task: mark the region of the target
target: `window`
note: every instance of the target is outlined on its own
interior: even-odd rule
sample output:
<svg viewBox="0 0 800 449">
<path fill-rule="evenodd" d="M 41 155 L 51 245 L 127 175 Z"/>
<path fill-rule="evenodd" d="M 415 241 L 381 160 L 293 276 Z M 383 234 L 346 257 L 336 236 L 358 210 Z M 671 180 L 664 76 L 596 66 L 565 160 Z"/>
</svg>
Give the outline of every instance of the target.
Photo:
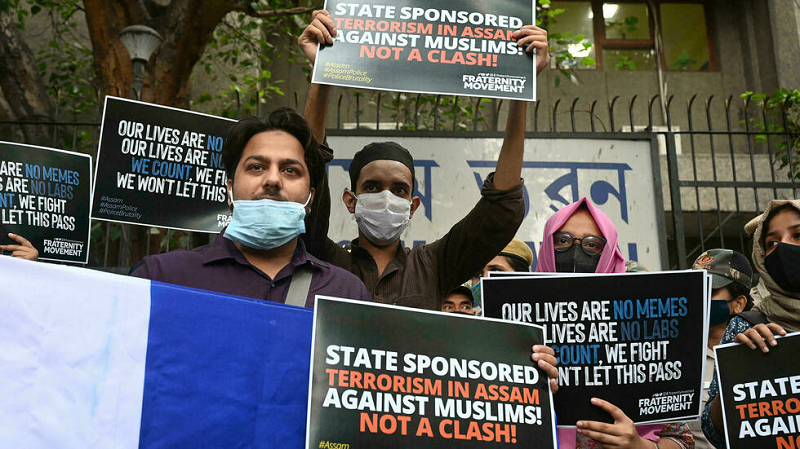
<svg viewBox="0 0 800 449">
<path fill-rule="evenodd" d="M 611 71 L 654 71 L 659 63 L 665 70 L 708 71 L 715 69 L 709 44 L 704 3 L 663 1 L 659 2 L 657 14 L 653 14 L 646 2 L 619 0 L 613 3 L 600 0 L 584 1 L 554 0 L 551 5 L 552 11 L 560 11 L 547 26 L 551 38 L 551 50 L 567 57 L 553 58 L 553 67 L 566 68 L 597 69 Z M 656 33 L 660 33 L 663 49 L 656 55 Z"/>
<path fill-rule="evenodd" d="M 557 52 L 567 52 L 571 57 L 559 62 L 561 68 L 595 68 L 592 60 L 596 59 L 593 26 L 591 19 L 592 15 L 592 4 L 588 1 L 575 1 L 563 6 L 559 4 L 567 2 L 552 2 L 551 9 L 564 11 L 555 17 L 557 21 L 548 26 L 548 34 L 551 39 L 552 51 Z M 551 63 L 556 64 L 556 58 L 551 58 Z"/>
<path fill-rule="evenodd" d="M 703 4 L 681 3 L 665 3 L 660 5 L 665 66 L 669 70 L 682 70 L 705 71 L 712 70 L 704 8 Z"/>
</svg>

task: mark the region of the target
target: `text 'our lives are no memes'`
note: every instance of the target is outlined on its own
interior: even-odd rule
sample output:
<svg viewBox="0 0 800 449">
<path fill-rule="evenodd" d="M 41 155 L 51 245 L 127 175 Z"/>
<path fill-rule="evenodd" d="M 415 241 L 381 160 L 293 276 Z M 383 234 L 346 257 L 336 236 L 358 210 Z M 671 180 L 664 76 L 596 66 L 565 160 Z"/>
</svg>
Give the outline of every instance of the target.
<svg viewBox="0 0 800 449">
<path fill-rule="evenodd" d="M 195 198 L 215 202 L 225 202 L 227 177 L 222 162 L 222 151 L 225 138 L 193 131 L 184 131 L 174 128 L 125 120 L 121 120 L 118 125 L 117 134 L 122 137 L 120 152 L 131 157 L 129 171 L 116 173 L 116 183 L 118 188 L 190 198 Z"/>
<path fill-rule="evenodd" d="M 71 231 L 75 230 L 76 218 L 68 212 L 68 202 L 74 198 L 75 189 L 82 182 L 78 171 L 36 164 L 11 161 L 0 161 L 0 224 L 32 226 Z"/>
</svg>

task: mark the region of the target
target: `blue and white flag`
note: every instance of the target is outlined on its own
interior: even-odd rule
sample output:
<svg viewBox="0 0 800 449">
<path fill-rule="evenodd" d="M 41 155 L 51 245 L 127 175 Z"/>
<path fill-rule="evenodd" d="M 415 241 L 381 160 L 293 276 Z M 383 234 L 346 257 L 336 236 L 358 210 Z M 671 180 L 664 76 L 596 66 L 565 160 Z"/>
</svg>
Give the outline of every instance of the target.
<svg viewBox="0 0 800 449">
<path fill-rule="evenodd" d="M 90 270 L 0 257 L 0 447 L 43 448 L 210 447 L 227 448 L 265 447 L 300 448 L 304 445 L 312 319 L 312 310 L 250 300 Z"/>
</svg>

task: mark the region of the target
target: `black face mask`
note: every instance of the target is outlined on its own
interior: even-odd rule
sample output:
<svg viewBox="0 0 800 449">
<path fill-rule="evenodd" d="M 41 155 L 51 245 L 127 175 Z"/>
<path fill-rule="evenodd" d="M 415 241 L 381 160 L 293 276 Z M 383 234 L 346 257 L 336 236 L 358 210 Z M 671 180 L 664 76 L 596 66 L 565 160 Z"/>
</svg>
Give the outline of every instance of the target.
<svg viewBox="0 0 800 449">
<path fill-rule="evenodd" d="M 768 273 L 782 289 L 791 292 L 800 292 L 800 246 L 783 243 L 779 243 L 775 249 L 765 259 L 765 266 Z"/>
<path fill-rule="evenodd" d="M 579 244 L 575 244 L 568 250 L 563 252 L 555 251 L 556 272 L 579 273 L 594 273 L 598 265 L 601 254 L 589 256 L 581 249 Z"/>
</svg>

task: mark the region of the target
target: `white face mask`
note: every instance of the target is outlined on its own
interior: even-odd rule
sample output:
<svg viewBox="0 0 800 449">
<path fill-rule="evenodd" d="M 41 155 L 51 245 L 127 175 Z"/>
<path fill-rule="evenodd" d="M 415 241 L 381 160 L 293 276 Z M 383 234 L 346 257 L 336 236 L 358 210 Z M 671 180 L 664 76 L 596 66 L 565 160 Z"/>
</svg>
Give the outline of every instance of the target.
<svg viewBox="0 0 800 449">
<path fill-rule="evenodd" d="M 411 209 L 411 202 L 393 194 L 388 190 L 384 190 L 378 193 L 366 193 L 359 196 L 353 195 L 356 199 L 355 216 L 359 229 L 370 242 L 377 245 L 386 245 L 398 239 L 409 222 Z"/>
</svg>

